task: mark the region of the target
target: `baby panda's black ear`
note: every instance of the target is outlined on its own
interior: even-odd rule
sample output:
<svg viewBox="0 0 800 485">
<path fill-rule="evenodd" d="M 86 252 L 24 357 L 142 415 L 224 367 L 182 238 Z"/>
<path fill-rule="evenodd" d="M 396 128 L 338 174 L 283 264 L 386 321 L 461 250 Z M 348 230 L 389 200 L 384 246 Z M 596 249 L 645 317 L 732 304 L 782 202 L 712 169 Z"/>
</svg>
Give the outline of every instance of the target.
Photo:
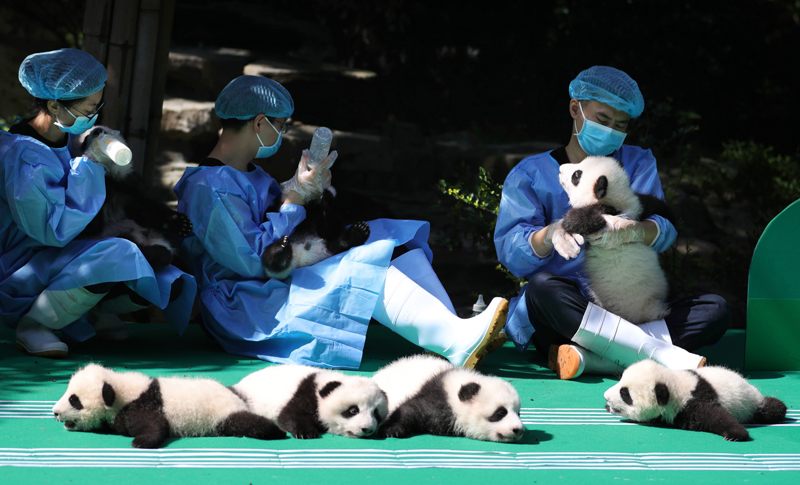
<svg viewBox="0 0 800 485">
<path fill-rule="evenodd" d="M 594 190 L 595 195 L 598 200 L 604 198 L 607 193 L 608 187 L 608 181 L 607 177 L 603 175 L 598 178 L 595 183 Z"/>
<path fill-rule="evenodd" d="M 102 390 L 102 395 L 105 405 L 109 407 L 112 406 L 115 400 L 115 392 L 111 385 L 104 383 Z"/>
<path fill-rule="evenodd" d="M 470 400 L 478 393 L 480 389 L 480 385 L 476 383 L 473 382 L 462 385 L 460 389 L 458 395 L 460 401 L 465 402 Z"/>
<path fill-rule="evenodd" d="M 332 392 L 342 384 L 341 382 L 337 381 L 331 381 L 326 384 L 319 392 L 320 396 L 323 398 L 325 398 Z"/>
<path fill-rule="evenodd" d="M 655 387 L 655 393 L 658 405 L 664 406 L 668 404 L 670 395 L 669 391 L 666 385 L 662 383 L 658 383 Z"/>
</svg>

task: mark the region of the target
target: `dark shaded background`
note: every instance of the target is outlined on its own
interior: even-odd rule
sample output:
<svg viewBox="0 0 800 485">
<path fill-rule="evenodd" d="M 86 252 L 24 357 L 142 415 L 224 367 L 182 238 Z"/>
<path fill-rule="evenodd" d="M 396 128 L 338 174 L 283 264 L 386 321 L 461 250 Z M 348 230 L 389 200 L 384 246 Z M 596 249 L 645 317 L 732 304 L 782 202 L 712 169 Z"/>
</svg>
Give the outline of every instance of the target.
<svg viewBox="0 0 800 485">
<path fill-rule="evenodd" d="M 327 84 L 299 79 L 286 84 L 296 102 L 295 120 L 345 131 L 368 132 L 394 121 L 415 124 L 424 137 L 468 131 L 484 143 L 544 142 L 567 143 L 572 122 L 567 113 L 569 82 L 582 70 L 601 63 L 624 70 L 638 82 L 647 104 L 643 116 L 632 123 L 626 142 L 654 149 L 668 194 L 681 216 L 680 232 L 710 245 L 711 250 L 688 259 L 674 250 L 666 262 L 673 282 L 685 292 L 711 291 L 723 294 L 735 308 L 734 326 L 744 327 L 747 275 L 751 253 L 765 224 L 800 193 L 800 124 L 797 120 L 800 37 L 800 0 L 706 1 L 640 1 L 554 0 L 485 2 L 388 0 L 322 0 L 266 1 L 178 0 L 172 39 L 173 48 L 222 47 L 247 49 L 259 57 L 291 61 L 320 62 L 373 71 L 378 75 L 368 81 L 338 79 Z M 3 2 L 0 6 L 0 52 L 14 68 L 29 53 L 80 44 L 84 6 L 83 0 L 40 0 L 36 2 Z M 0 87 L 17 83 L 15 70 L 7 68 L 0 71 Z M 0 118 L 9 119 L 12 110 L 0 89 Z M 453 265 L 452 273 L 464 280 L 467 270 Z M 750 147 L 739 153 L 730 146 Z"/>
</svg>

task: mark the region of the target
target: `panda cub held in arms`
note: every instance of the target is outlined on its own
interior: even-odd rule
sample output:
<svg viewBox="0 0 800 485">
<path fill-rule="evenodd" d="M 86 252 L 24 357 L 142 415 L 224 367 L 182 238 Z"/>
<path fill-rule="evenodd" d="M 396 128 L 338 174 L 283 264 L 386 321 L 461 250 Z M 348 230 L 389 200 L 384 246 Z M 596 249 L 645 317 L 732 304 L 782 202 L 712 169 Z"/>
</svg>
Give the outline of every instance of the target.
<svg viewBox="0 0 800 485">
<path fill-rule="evenodd" d="M 525 429 L 520 417 L 520 398 L 513 386 L 500 378 L 487 376 L 470 369 L 460 368 L 439 357 L 427 355 L 416 355 L 402 358 L 380 369 L 372 378 L 386 392 L 389 403 L 389 416 L 379 429 L 379 436 L 403 438 L 421 434 L 431 434 L 445 436 L 460 436 L 478 440 L 502 442 L 515 442 L 523 436 Z"/>
<path fill-rule="evenodd" d="M 84 431 L 111 431 L 116 434 L 133 437 L 132 446 L 139 448 L 158 448 L 167 436 L 190 437 L 213 436 L 242 436 L 267 440 L 287 437 L 272 421 L 252 413 L 243 398 L 213 379 L 167 377 L 153 378 L 138 372 L 117 372 L 96 364 L 89 364 L 75 373 L 71 378 L 66 393 L 52 408 L 58 422 L 63 422 L 67 430 Z"/>
<path fill-rule="evenodd" d="M 597 305 L 633 323 L 642 323 L 661 319 L 670 312 L 666 302 L 669 289 L 667 279 L 660 265 L 657 253 L 649 246 L 639 242 L 623 244 L 613 248 L 593 246 L 589 240 L 585 249 L 585 268 L 589 281 L 590 296 Z M 654 196 L 634 193 L 631 189 L 628 176 L 619 162 L 612 158 L 591 156 L 576 164 L 564 164 L 560 166 L 559 181 L 569 197 L 571 208 L 562 219 L 564 228 L 567 232 L 585 237 L 596 233 L 607 225 L 603 215 L 617 215 L 640 221 L 654 215 L 659 215 L 671 220 L 672 214 L 665 202 Z"/>
<path fill-rule="evenodd" d="M 104 167 L 106 171 L 105 179 L 106 199 L 100 211 L 78 237 L 92 239 L 103 239 L 111 237 L 123 238 L 134 242 L 153 268 L 168 266 L 172 262 L 175 250 L 169 238 L 179 238 L 189 236 L 193 227 L 191 221 L 187 216 L 171 209 L 164 203 L 147 196 L 143 179 L 134 170 L 132 164 L 118 165 L 102 150 L 98 148 L 100 137 L 125 143 L 119 132 L 103 126 L 96 126 L 73 140 L 79 147 L 77 151 L 82 152 L 84 156 Z"/>
<path fill-rule="evenodd" d="M 266 247 L 262 254 L 262 261 L 267 277 L 281 279 L 288 277 L 295 269 L 310 266 L 330 257 L 365 243 L 370 235 L 369 225 L 362 221 L 347 227 L 335 201 L 335 190 L 331 186 L 325 190 L 320 198 L 310 201 L 305 205 L 306 217 L 291 233 Z"/>
<path fill-rule="evenodd" d="M 671 370 L 652 360 L 644 360 L 632 365 L 625 370 L 619 382 L 605 392 L 606 411 L 639 422 L 662 421 L 686 430 L 703 431 L 718 434 L 731 441 L 744 441 L 749 439 L 749 434 L 742 423 L 763 424 L 779 423 L 785 418 L 787 406 L 776 397 L 765 397 L 741 375 L 724 367 L 707 366 L 692 370 Z"/>
<path fill-rule="evenodd" d="M 305 439 L 316 438 L 326 432 L 352 438 L 361 438 L 371 436 L 388 414 L 388 407 L 385 393 L 370 378 L 345 374 L 341 372 L 294 364 L 270 365 L 247 376 L 234 386 L 233 390 L 245 398 L 254 412 L 277 423 L 280 428 L 290 433 L 294 438 Z"/>
</svg>

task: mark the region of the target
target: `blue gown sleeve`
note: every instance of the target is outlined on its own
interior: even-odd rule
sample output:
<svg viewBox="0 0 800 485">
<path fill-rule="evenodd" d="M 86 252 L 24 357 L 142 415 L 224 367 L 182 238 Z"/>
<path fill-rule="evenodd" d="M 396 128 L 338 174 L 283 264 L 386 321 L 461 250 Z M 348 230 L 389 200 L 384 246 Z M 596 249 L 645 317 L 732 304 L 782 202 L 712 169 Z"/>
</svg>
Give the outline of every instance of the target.
<svg viewBox="0 0 800 485">
<path fill-rule="evenodd" d="M 525 277 L 547 263 L 553 256 L 553 252 L 541 259 L 533 250 L 529 242 L 529 236 L 548 224 L 545 215 L 544 207 L 533 187 L 534 183 L 530 174 L 521 169 L 517 169 L 512 171 L 504 182 L 494 235 L 494 241 L 498 258 L 502 265 L 517 277 Z"/>
<path fill-rule="evenodd" d="M 105 168 L 81 156 L 69 161 L 70 170 L 65 174 L 64 166 L 56 154 L 47 148 L 20 141 L 6 155 L 7 170 L 4 188 L 12 217 L 20 229 L 27 235 L 46 246 L 63 247 L 78 235 L 92 220 L 101 208 L 105 198 Z"/>
<path fill-rule="evenodd" d="M 265 216 L 254 213 L 244 192 L 234 192 L 229 189 L 223 191 L 217 190 L 206 183 L 188 184 L 182 197 L 186 203 L 184 208 L 194 224 L 194 232 L 211 258 L 219 264 L 228 268 L 243 277 L 263 279 L 267 277 L 260 259 L 264 248 L 284 235 L 290 234 L 293 228 L 305 218 L 305 208 L 294 204 L 282 205 L 278 213 L 270 213 L 268 219 L 262 223 L 256 222 Z"/>
<path fill-rule="evenodd" d="M 642 151 L 641 156 L 637 161 L 633 172 L 631 176 L 631 186 L 634 191 L 639 193 L 652 195 L 664 200 L 664 195 L 657 169 L 656 161 L 650 149 Z M 677 231 L 672 223 L 663 217 L 656 215 L 647 218 L 656 223 L 659 229 L 659 234 L 651 245 L 657 252 L 662 252 L 671 247 L 677 237 Z"/>
</svg>

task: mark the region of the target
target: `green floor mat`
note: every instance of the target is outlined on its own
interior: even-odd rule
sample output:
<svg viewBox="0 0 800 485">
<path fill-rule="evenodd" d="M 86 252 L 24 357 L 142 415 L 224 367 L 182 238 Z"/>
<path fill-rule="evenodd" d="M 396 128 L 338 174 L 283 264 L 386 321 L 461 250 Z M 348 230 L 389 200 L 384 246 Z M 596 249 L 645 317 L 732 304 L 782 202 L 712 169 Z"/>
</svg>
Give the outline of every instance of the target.
<svg viewBox="0 0 800 485">
<path fill-rule="evenodd" d="M 363 483 L 377 481 L 382 485 L 405 484 L 410 482 L 474 484 L 492 481 L 523 481 L 534 484 L 578 480 L 593 483 L 643 482 L 676 483 L 791 483 L 800 480 L 800 413 L 795 405 L 800 401 L 800 372 L 744 372 L 763 393 L 781 398 L 790 408 L 788 419 L 780 425 L 748 427 L 753 440 L 741 443 L 725 442 L 720 436 L 630 423 L 604 412 L 603 392 L 616 382 L 610 377 L 586 376 L 574 381 L 558 381 L 532 351 L 521 355 L 509 344 L 487 357 L 482 370 L 511 381 L 522 397 L 522 418 L 527 430 L 522 442 L 511 444 L 482 442 L 461 438 L 422 436 L 406 439 L 352 439 L 331 435 L 312 440 L 261 441 L 242 438 L 170 438 L 160 450 L 131 449 L 129 437 L 67 431 L 52 418 L 51 407 L 61 396 L 74 369 L 91 361 L 115 368 L 137 370 L 153 376 L 208 376 L 230 385 L 267 363 L 224 353 L 194 324 L 179 338 L 164 324 L 131 324 L 132 339 L 120 345 L 93 340 L 71 346 L 69 359 L 58 361 L 28 357 L 16 351 L 12 330 L 0 329 L 0 476 L 3 483 L 97 483 L 138 484 L 150 480 L 172 483 Z M 360 374 L 368 375 L 397 357 L 421 351 L 381 326 L 371 325 Z M 730 331 L 716 347 L 700 351 L 712 362 L 742 369 L 745 340 L 742 331 Z"/>
</svg>

